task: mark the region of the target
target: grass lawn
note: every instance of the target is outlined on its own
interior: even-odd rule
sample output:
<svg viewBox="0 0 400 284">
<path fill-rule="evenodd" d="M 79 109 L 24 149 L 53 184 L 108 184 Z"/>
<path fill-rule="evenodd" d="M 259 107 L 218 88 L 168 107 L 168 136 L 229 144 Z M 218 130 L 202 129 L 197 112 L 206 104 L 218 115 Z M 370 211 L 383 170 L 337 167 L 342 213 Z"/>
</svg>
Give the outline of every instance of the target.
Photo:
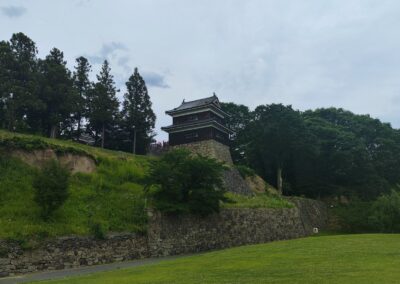
<svg viewBox="0 0 400 284">
<path fill-rule="evenodd" d="M 94 283 L 98 284 L 105 283 L 201 283 L 400 283 L 400 235 L 392 234 L 366 234 L 364 235 L 344 235 L 313 237 L 258 245 L 246 246 L 203 254 L 136 268 L 94 274 L 82 277 L 47 282 L 43 283 Z"/>
</svg>

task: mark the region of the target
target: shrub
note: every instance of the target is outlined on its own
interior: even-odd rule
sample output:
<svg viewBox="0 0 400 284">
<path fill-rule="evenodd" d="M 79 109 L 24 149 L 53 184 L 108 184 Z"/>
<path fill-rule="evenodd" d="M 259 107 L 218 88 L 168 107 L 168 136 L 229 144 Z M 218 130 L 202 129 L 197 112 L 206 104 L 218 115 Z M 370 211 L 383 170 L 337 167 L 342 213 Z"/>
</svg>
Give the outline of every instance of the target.
<svg viewBox="0 0 400 284">
<path fill-rule="evenodd" d="M 371 216 L 369 218 L 369 223 L 377 230 L 381 232 L 386 232 L 391 233 L 400 232 L 400 195 L 398 191 L 392 190 L 390 194 L 384 195 L 380 197 L 373 203 Z"/>
<path fill-rule="evenodd" d="M 248 177 L 252 177 L 256 175 L 255 171 L 252 169 L 244 165 L 237 165 L 236 167 L 242 177 L 244 178 Z"/>
<path fill-rule="evenodd" d="M 180 149 L 168 152 L 159 161 L 154 161 L 150 167 L 150 173 L 147 183 L 146 190 L 151 198 L 153 206 L 162 212 L 173 213 L 190 213 L 204 215 L 219 211 L 221 201 L 229 201 L 224 195 L 225 191 L 223 187 L 222 174 L 224 167 L 222 163 L 208 157 L 193 155 L 187 150 Z"/>
<path fill-rule="evenodd" d="M 374 201 L 353 201 L 346 205 L 342 205 L 337 207 L 332 210 L 333 215 L 337 217 L 342 231 L 352 233 L 373 233 L 384 232 L 391 233 L 400 232 L 400 193 L 394 190 L 392 190 L 390 194 L 383 195 Z"/>
<path fill-rule="evenodd" d="M 337 206 L 331 209 L 331 215 L 336 217 L 338 222 L 339 230 L 346 233 L 362 233 L 373 232 L 375 231 L 368 222 L 368 219 L 371 213 L 372 202 L 358 201 L 355 200 L 350 203 Z"/>
<path fill-rule="evenodd" d="M 52 160 L 47 162 L 35 177 L 33 181 L 34 195 L 34 200 L 41 208 L 41 215 L 43 219 L 47 220 L 52 214 L 56 210 L 64 204 L 68 197 L 68 184 L 69 174 L 68 170 L 60 166 L 58 162 Z"/>
<path fill-rule="evenodd" d="M 102 240 L 106 238 L 106 230 L 102 224 L 98 222 L 90 222 L 89 225 L 89 229 L 91 234 L 97 239 Z"/>
</svg>

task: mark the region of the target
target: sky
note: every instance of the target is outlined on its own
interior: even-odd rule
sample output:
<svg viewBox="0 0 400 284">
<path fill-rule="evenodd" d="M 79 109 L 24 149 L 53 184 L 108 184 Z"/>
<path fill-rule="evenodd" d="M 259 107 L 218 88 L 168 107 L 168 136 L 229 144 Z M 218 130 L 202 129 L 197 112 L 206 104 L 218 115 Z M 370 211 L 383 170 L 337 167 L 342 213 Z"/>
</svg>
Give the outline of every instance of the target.
<svg viewBox="0 0 400 284">
<path fill-rule="evenodd" d="M 359 114 L 369 114 L 391 124 L 396 128 L 400 128 L 400 1 L 338 0 L 274 0 L 247 1 L 239 0 L 145 0 L 141 1 L 125 0 L 0 0 L 0 40 L 9 40 L 13 33 L 23 32 L 36 42 L 41 59 L 55 46 L 64 52 L 69 68 L 73 69 L 77 56 L 86 56 L 92 65 L 92 76 L 94 80 L 104 58 L 109 60 L 119 91 L 118 95 L 121 100 L 125 90 L 125 83 L 136 66 L 145 79 L 157 118 L 156 128 L 157 140 L 167 140 L 167 136 L 159 127 L 171 124 L 171 119 L 164 111 L 179 106 L 181 102 L 210 96 L 215 92 L 221 101 L 247 105 L 252 109 L 261 104 L 282 103 L 303 111 L 323 107 L 340 107 Z"/>
</svg>

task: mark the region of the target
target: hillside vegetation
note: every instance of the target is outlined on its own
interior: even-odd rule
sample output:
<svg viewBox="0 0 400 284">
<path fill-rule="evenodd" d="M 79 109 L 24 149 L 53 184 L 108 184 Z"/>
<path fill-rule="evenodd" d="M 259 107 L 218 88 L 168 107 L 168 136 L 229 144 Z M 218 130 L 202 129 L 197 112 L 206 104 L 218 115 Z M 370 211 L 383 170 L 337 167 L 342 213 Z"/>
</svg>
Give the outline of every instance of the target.
<svg viewBox="0 0 400 284">
<path fill-rule="evenodd" d="M 145 175 L 150 158 L 143 156 L 134 156 L 129 154 L 98 149 L 70 142 L 27 135 L 13 134 L 0 130 L 0 238 L 24 239 L 29 236 L 47 237 L 70 234 L 90 234 L 92 230 L 115 231 L 141 231 L 145 230 L 144 200 L 142 187 L 141 183 Z M 32 179 L 38 171 L 19 160 L 11 157 L 7 154 L 11 148 L 20 148 L 29 150 L 50 148 L 63 152 L 84 153 L 95 158 L 98 164 L 95 172 L 91 174 L 74 174 L 70 180 L 70 196 L 64 205 L 49 222 L 42 221 L 39 217 L 39 209 L 33 200 Z"/>
<path fill-rule="evenodd" d="M 398 256 L 400 252 L 400 235 L 339 235 L 308 238 L 241 247 L 186 257 L 170 261 L 164 261 L 158 264 L 90 275 L 81 277 L 45 282 L 43 283 L 83 283 L 87 284 L 94 283 L 218 283 L 349 283 L 398 283 L 400 276 L 400 260 Z"/>
<path fill-rule="evenodd" d="M 82 145 L 70 141 L 51 139 L 29 135 L 17 134 L 0 130 L 0 239 L 11 239 L 23 242 L 33 236 L 37 239 L 73 234 L 84 235 L 92 234 L 100 236 L 110 231 L 119 232 L 141 232 L 146 230 L 145 198 L 143 188 L 144 181 L 151 161 L 157 159 L 147 156 L 140 156 Z M 22 149 L 31 150 L 52 148 L 57 152 L 65 152 L 89 155 L 97 161 L 97 168 L 95 172 L 90 174 L 75 174 L 70 177 L 70 195 L 65 204 L 46 222 L 40 218 L 40 209 L 33 199 L 32 181 L 38 170 L 17 159 L 13 158 L 9 154 L 12 149 Z M 291 207 L 290 203 L 277 197 L 262 195 L 251 197 L 241 197 L 228 193 L 229 198 L 236 202 L 225 206 L 230 207 L 246 207 L 253 208 L 268 207 L 272 208 Z"/>
</svg>

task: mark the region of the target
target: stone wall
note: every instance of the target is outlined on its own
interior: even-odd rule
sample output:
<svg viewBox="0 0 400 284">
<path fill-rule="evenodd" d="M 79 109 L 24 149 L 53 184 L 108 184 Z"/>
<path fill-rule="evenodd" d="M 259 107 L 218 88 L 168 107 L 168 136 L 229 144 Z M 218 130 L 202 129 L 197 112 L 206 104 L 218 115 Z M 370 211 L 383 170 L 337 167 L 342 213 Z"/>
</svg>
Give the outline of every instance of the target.
<svg viewBox="0 0 400 284">
<path fill-rule="evenodd" d="M 229 165 L 229 166 L 233 166 L 233 162 L 231 156 L 229 147 L 225 145 L 214 140 L 205 140 L 203 141 L 195 142 L 184 144 L 173 146 L 173 148 L 185 148 L 195 153 L 214 158 L 223 162 Z"/>
<path fill-rule="evenodd" d="M 170 217 L 159 213 L 149 212 L 149 218 L 148 231 L 146 235 L 134 234 L 127 234 L 111 235 L 102 241 L 87 237 L 75 237 L 61 238 L 48 242 L 33 250 L 24 250 L 16 243 L 0 241 L 0 277 L 43 270 L 60 269 L 99 264 L 150 257 L 154 257 L 198 252 L 250 244 L 262 243 L 271 241 L 296 238 L 311 235 L 314 227 L 324 228 L 326 221 L 326 209 L 324 204 L 316 201 L 303 199 L 294 200 L 297 206 L 293 208 L 277 209 L 226 209 L 217 214 L 204 218 L 193 216 Z"/>
<path fill-rule="evenodd" d="M 214 158 L 228 165 L 228 169 L 223 172 L 223 180 L 226 190 L 236 193 L 246 195 L 252 195 L 253 193 L 250 187 L 241 176 L 238 171 L 234 166 L 231 156 L 230 152 L 229 147 L 225 145 L 214 140 L 205 140 L 203 141 L 195 142 L 173 146 L 173 148 L 185 148 L 189 150 L 194 153 Z"/>
</svg>

